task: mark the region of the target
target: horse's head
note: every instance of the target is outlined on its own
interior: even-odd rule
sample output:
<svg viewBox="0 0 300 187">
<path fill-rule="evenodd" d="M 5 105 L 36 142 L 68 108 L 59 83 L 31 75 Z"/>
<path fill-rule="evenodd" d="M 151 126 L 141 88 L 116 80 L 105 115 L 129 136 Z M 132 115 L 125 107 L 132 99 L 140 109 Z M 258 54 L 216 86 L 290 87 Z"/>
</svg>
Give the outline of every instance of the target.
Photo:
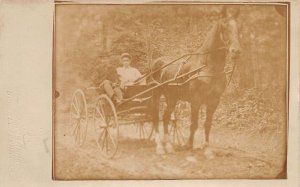
<svg viewBox="0 0 300 187">
<path fill-rule="evenodd" d="M 241 52 L 241 47 L 239 41 L 239 36 L 237 22 L 237 18 L 239 14 L 239 10 L 237 7 L 231 6 L 225 6 L 222 11 L 223 20 L 221 23 L 222 29 L 221 36 L 224 42 L 226 43 L 230 57 L 234 59 L 239 57 L 239 56 Z"/>
</svg>

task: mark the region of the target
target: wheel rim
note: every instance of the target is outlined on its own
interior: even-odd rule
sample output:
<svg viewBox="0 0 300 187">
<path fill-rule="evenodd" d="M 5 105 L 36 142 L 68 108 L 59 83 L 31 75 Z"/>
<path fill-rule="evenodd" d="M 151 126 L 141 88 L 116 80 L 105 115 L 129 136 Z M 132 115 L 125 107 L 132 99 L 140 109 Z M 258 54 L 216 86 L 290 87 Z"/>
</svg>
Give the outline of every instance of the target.
<svg viewBox="0 0 300 187">
<path fill-rule="evenodd" d="M 170 139 L 171 143 L 178 146 L 182 146 L 187 142 L 188 136 L 188 129 L 189 129 L 187 125 L 178 124 L 177 121 L 172 121 L 169 129 L 170 133 Z"/>
<path fill-rule="evenodd" d="M 118 141 L 119 131 L 118 122 L 114 105 L 113 104 L 110 99 L 105 95 L 101 95 L 98 99 L 95 106 L 93 117 L 95 132 L 95 139 L 97 146 L 100 151 L 102 155 L 108 158 L 112 158 L 116 153 L 118 148 Z"/>
<path fill-rule="evenodd" d="M 173 145 L 183 146 L 187 142 L 189 131 L 189 125 L 187 125 L 185 121 L 182 119 L 183 113 L 182 115 L 183 109 L 183 105 L 180 103 L 178 103 L 175 108 L 174 115 L 175 115 L 174 119 L 170 121 L 171 123 L 169 127 L 170 135 L 170 139 Z"/>
<path fill-rule="evenodd" d="M 73 95 L 70 108 L 70 123 L 72 126 L 72 134 L 74 138 L 75 144 L 80 146 L 83 145 L 86 139 L 87 127 L 88 124 L 87 111 L 86 99 L 84 93 L 83 94 L 82 90 L 76 90 Z"/>
<path fill-rule="evenodd" d="M 138 136 L 139 139 L 142 140 L 150 140 L 152 136 L 153 132 L 154 128 L 153 130 L 153 125 L 151 123 L 147 122 L 140 122 L 135 124 L 136 128 L 136 132 Z"/>
</svg>

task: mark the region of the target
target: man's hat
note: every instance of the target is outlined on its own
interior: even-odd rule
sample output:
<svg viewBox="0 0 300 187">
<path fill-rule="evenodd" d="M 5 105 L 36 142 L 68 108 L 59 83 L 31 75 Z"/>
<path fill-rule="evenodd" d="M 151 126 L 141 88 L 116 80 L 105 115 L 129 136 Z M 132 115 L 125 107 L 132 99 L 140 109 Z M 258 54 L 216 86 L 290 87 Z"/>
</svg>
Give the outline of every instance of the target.
<svg viewBox="0 0 300 187">
<path fill-rule="evenodd" d="M 123 59 L 123 58 L 127 58 L 131 59 L 131 55 L 128 53 L 122 53 L 120 58 Z"/>
</svg>

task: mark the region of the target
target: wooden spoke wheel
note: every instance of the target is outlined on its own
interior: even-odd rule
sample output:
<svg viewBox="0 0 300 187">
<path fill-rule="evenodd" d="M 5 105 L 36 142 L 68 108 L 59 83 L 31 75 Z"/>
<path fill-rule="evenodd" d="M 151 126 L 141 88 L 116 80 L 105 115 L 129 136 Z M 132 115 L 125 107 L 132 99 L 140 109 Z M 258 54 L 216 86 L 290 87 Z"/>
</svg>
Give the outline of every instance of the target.
<svg viewBox="0 0 300 187">
<path fill-rule="evenodd" d="M 93 114 L 93 119 L 95 131 L 95 140 L 100 151 L 103 156 L 107 158 L 112 158 L 116 153 L 118 149 L 119 127 L 116 111 L 115 107 L 111 100 L 108 96 L 103 94 L 104 95 L 100 95 L 96 102 L 96 103 Z"/>
<path fill-rule="evenodd" d="M 180 101 L 176 106 L 174 111 L 171 117 L 169 128 L 170 138 L 171 143 L 174 145 L 181 146 L 185 145 L 188 139 L 189 131 L 190 131 L 190 127 L 186 121 L 181 118 L 185 115 L 183 114 L 184 110 L 184 106 L 185 107 L 182 102 L 181 104 Z"/>
<path fill-rule="evenodd" d="M 186 143 L 188 139 L 189 130 L 189 126 L 183 124 L 178 121 L 174 120 L 173 120 L 169 123 L 171 123 L 169 127 L 170 139 L 170 140 L 173 145 L 180 146 L 184 146 Z"/>
<path fill-rule="evenodd" d="M 151 140 L 153 133 L 154 129 L 152 123 L 146 122 L 138 122 L 140 123 L 136 123 L 136 131 L 138 134 L 139 139 L 142 140 Z"/>
<path fill-rule="evenodd" d="M 83 145 L 86 139 L 88 120 L 87 111 L 87 107 L 86 98 L 82 90 L 78 89 L 74 93 L 72 97 L 70 109 L 70 123 L 72 126 L 72 133 L 74 137 L 75 144 L 79 145 L 79 146 Z"/>
</svg>

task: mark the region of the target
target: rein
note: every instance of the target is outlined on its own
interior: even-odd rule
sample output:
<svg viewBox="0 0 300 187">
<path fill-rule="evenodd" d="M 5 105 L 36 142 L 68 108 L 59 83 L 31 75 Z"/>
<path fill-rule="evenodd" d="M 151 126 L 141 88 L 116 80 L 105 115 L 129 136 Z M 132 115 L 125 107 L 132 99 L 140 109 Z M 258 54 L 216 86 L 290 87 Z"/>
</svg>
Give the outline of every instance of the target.
<svg viewBox="0 0 300 187">
<path fill-rule="evenodd" d="M 233 60 L 233 67 L 231 71 L 229 72 L 231 72 L 228 82 L 227 80 L 226 89 L 228 87 L 232 79 L 236 66 L 236 62 L 237 61 Z"/>
</svg>

